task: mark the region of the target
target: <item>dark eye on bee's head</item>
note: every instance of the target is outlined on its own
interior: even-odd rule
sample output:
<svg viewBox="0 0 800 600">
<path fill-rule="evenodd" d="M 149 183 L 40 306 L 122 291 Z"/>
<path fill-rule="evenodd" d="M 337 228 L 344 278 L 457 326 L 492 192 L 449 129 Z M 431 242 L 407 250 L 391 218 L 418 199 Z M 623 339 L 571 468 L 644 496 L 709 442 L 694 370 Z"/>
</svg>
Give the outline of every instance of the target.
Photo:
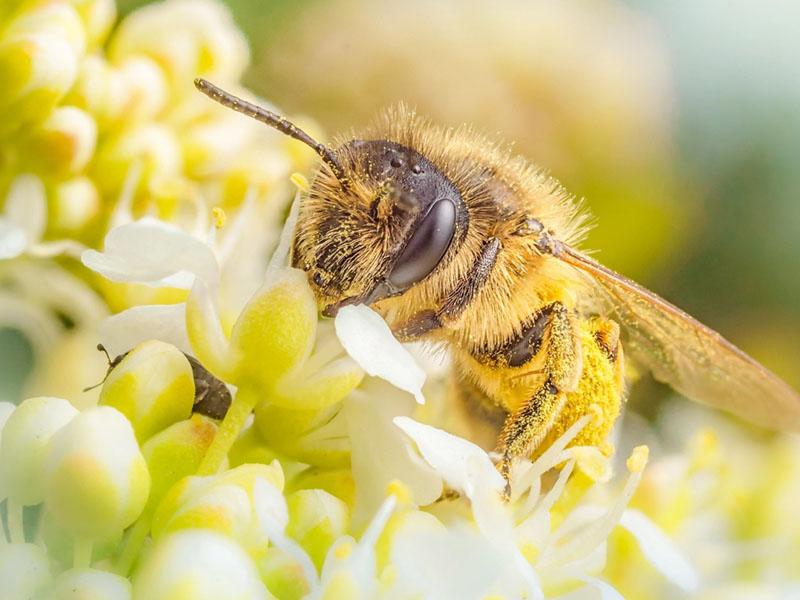
<svg viewBox="0 0 800 600">
<path fill-rule="evenodd" d="M 386 279 L 391 286 L 397 290 L 404 290 L 419 282 L 434 270 L 444 256 L 455 234 L 456 218 L 456 206 L 450 199 L 444 197 L 436 200 L 418 224 L 402 250 L 397 257 Z"/>
<path fill-rule="evenodd" d="M 387 263 L 387 269 L 377 281 L 375 286 L 365 298 L 368 303 L 399 294 L 421 281 L 433 272 L 443 259 L 455 236 L 458 225 L 459 208 L 463 203 L 458 191 L 449 179 L 423 155 L 413 149 L 385 140 L 357 140 L 350 143 L 354 156 L 368 177 L 390 191 L 384 213 L 391 227 L 402 233 L 400 241 L 390 250 L 391 256 Z"/>
</svg>

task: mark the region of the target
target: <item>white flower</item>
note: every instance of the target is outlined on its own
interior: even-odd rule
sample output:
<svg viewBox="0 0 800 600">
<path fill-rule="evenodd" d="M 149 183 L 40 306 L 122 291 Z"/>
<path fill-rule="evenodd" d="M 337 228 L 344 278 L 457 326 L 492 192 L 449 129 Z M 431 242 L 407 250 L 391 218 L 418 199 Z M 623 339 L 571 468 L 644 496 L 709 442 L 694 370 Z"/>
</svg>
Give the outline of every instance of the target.
<svg viewBox="0 0 800 600">
<path fill-rule="evenodd" d="M 41 241 L 47 224 L 47 201 L 44 185 L 38 177 L 26 174 L 17 176 L 13 181 L 5 201 L 4 210 L 0 218 L 0 259 L 13 259 L 25 253 L 35 256 L 48 257 L 64 254 L 79 255 L 84 248 L 83 244 L 70 240 L 64 240 L 48 242 Z"/>
</svg>

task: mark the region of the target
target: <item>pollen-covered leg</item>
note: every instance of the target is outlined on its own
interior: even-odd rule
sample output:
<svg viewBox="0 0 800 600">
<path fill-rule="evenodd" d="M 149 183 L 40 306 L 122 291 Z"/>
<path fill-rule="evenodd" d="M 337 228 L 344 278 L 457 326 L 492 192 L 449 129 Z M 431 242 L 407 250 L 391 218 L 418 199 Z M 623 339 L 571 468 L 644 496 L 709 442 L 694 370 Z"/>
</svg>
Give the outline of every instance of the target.
<svg viewBox="0 0 800 600">
<path fill-rule="evenodd" d="M 503 456 L 498 466 L 507 483 L 506 493 L 510 495 L 510 473 L 511 463 L 514 457 L 527 455 L 541 443 L 559 417 L 564 407 L 567 394 L 577 388 L 582 368 L 582 350 L 573 319 L 568 310 L 558 302 L 548 307 L 549 322 L 545 331 L 542 350 L 545 354 L 543 369 L 544 382 L 525 403 L 507 417 L 498 442 L 498 450 Z"/>
<path fill-rule="evenodd" d="M 562 409 L 567 396 L 562 392 L 548 379 L 545 383 L 521 409 L 507 418 L 499 438 L 498 449 L 502 457 L 498 467 L 506 482 L 505 496 L 510 497 L 510 474 L 511 464 L 514 457 L 527 455 L 531 450 L 537 446 L 546 435 Z"/>
</svg>

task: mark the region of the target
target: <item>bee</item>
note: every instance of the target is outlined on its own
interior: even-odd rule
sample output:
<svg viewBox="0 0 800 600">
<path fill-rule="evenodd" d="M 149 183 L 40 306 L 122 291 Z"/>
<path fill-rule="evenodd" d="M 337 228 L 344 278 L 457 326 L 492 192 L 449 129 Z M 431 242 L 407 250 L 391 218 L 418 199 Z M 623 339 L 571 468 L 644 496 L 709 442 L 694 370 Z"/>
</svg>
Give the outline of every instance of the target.
<svg viewBox="0 0 800 600">
<path fill-rule="evenodd" d="M 184 353 L 184 355 L 191 366 L 195 389 L 195 394 L 192 412 L 201 414 L 219 420 L 224 418 L 230 406 L 232 398 L 230 391 L 224 382 L 214 376 L 194 357 Z M 104 384 L 111 373 L 130 352 L 125 352 L 112 359 L 103 344 L 97 344 L 97 350 L 105 354 L 108 364 L 106 373 L 102 381 L 83 390 L 87 392 Z"/>
<path fill-rule="evenodd" d="M 445 344 L 452 353 L 458 393 L 467 412 L 482 412 L 503 422 L 497 442 L 498 467 L 509 485 L 512 459 L 533 454 L 587 413 L 596 416 L 573 443 L 601 443 L 619 414 L 624 395 L 623 366 L 625 355 L 688 398 L 728 411 L 770 428 L 800 430 L 800 396 L 774 374 L 712 330 L 657 295 L 599 263 L 578 248 L 586 229 L 586 214 L 560 184 L 531 163 L 466 128 L 444 129 L 401 107 L 389 110 L 374 127 L 326 146 L 276 114 L 223 91 L 204 80 L 196 80 L 198 89 L 219 103 L 257 119 L 312 147 L 322 160 L 308 191 L 301 199 L 292 252 L 293 265 L 306 271 L 323 315 L 332 316 L 344 305 L 364 303 L 381 313 L 401 340 L 428 340 Z"/>
</svg>

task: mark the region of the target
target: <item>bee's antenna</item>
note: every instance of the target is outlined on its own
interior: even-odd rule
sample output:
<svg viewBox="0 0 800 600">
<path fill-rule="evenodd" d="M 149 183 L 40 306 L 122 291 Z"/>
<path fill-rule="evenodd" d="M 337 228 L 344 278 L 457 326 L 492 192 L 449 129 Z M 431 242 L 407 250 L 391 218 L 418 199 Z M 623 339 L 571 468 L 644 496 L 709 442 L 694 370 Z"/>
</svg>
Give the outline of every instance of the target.
<svg viewBox="0 0 800 600">
<path fill-rule="evenodd" d="M 335 176 L 342 184 L 346 186 L 346 179 L 343 168 L 332 150 L 323 144 L 316 141 L 304 131 L 283 117 L 264 108 L 242 99 L 230 93 L 225 91 L 206 80 L 198 77 L 194 82 L 197 89 L 215 101 L 238 112 L 242 113 L 270 126 L 287 135 L 304 143 L 313 149 L 333 171 Z"/>
</svg>

